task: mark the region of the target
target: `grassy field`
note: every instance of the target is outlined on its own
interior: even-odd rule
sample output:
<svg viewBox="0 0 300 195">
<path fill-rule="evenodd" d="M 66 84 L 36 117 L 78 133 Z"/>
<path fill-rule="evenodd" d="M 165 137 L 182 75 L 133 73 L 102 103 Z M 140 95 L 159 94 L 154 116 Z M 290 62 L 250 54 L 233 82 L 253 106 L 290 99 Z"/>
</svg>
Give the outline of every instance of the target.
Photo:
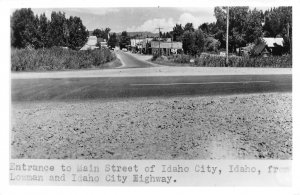
<svg viewBox="0 0 300 195">
<path fill-rule="evenodd" d="M 140 98 L 112 100 L 60 101 L 28 102 L 13 102 L 12 109 L 11 152 L 12 158 L 71 159 L 292 159 L 292 93 L 269 93 L 267 94 L 259 94 L 237 95 L 205 97 L 151 98 Z"/>
<path fill-rule="evenodd" d="M 103 48 L 94 50 L 75 51 L 75 50 L 59 48 L 60 47 L 55 47 L 48 49 L 36 49 L 38 50 L 30 49 L 12 49 L 11 54 L 11 70 L 16 72 L 21 71 L 48 71 L 69 70 L 97 68 L 108 68 L 113 67 L 120 66 L 121 62 L 107 64 L 110 62 L 113 62 L 116 58 L 115 54 L 107 48 Z"/>
</svg>

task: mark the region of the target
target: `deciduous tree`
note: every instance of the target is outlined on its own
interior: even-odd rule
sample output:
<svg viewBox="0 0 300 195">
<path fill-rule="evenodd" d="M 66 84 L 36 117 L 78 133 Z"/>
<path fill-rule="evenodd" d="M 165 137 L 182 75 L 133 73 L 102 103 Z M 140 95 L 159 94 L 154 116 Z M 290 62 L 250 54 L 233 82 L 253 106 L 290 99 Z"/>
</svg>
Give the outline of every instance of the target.
<svg viewBox="0 0 300 195">
<path fill-rule="evenodd" d="M 67 43 L 69 35 L 68 22 L 65 16 L 65 13 L 61 12 L 52 12 L 51 15 L 51 20 L 49 26 L 49 30 L 48 32 L 50 36 L 50 42 L 51 46 L 61 46 L 65 47 L 69 44 Z"/>
<path fill-rule="evenodd" d="M 120 39 L 120 48 L 123 49 L 121 48 L 126 48 L 126 46 L 130 44 L 130 37 L 128 35 L 127 31 L 123 31 L 121 34 Z"/>
<path fill-rule="evenodd" d="M 98 29 L 98 28 L 94 30 L 92 34 L 98 38 L 102 38 L 108 40 L 108 35 L 111 30 L 111 29 L 107 27 L 108 28 L 103 29 L 105 30 L 101 29 Z"/>
<path fill-rule="evenodd" d="M 23 48 L 28 46 L 35 47 L 36 41 L 35 37 L 38 33 L 36 27 L 36 19 L 33 12 L 30 8 L 23 8 L 18 10 L 17 10 L 12 14 L 11 19 L 11 45 L 14 47 L 19 48 Z"/>
<path fill-rule="evenodd" d="M 184 31 L 181 24 L 176 24 L 173 28 L 172 35 L 173 33 L 173 40 L 176 41 L 180 41 L 182 40 L 182 36 L 184 32 Z"/>
<path fill-rule="evenodd" d="M 48 32 L 49 28 L 49 21 L 46 16 L 44 12 L 43 14 L 40 15 L 38 23 L 38 31 L 40 43 L 40 47 L 44 48 L 45 47 L 50 47 L 48 46 L 52 44 L 49 43 L 49 39 L 50 35 Z"/>
<path fill-rule="evenodd" d="M 189 31 L 194 32 L 195 30 L 192 23 L 186 23 L 184 29 L 184 31 Z"/>
<path fill-rule="evenodd" d="M 194 55 L 199 54 L 203 51 L 204 45 L 204 35 L 202 31 L 198 29 L 194 32 L 188 30 L 184 32 L 182 37 L 183 49 L 186 54 Z"/>
<path fill-rule="evenodd" d="M 86 42 L 89 34 L 86 28 L 83 24 L 81 19 L 78 17 L 73 17 L 71 16 L 68 20 L 69 35 L 68 40 L 68 47 L 70 47 L 72 49 L 77 49 L 82 47 Z"/>
<path fill-rule="evenodd" d="M 113 33 L 110 37 L 108 41 L 108 46 L 112 48 L 114 48 L 119 44 L 118 41 L 116 33 Z"/>
</svg>

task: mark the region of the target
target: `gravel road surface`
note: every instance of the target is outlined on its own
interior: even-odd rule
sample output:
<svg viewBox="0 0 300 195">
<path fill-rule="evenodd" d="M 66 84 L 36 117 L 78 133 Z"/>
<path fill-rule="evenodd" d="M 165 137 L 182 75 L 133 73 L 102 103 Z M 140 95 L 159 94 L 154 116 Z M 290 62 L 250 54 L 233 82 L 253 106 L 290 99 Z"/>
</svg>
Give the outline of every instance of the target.
<svg viewBox="0 0 300 195">
<path fill-rule="evenodd" d="M 120 99 L 112 101 L 98 100 L 72 101 L 13 102 L 12 107 L 11 153 L 13 158 L 71 159 L 292 159 L 292 93 L 268 93 L 266 94 L 230 95 L 226 96 L 200 97 L 145 98 Z"/>
</svg>

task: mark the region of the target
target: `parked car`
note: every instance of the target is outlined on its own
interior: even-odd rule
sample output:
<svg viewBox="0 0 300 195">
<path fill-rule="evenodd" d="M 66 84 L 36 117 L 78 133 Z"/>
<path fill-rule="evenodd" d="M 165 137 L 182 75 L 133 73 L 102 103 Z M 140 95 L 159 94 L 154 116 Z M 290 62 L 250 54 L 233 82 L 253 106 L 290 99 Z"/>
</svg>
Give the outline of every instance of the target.
<svg viewBox="0 0 300 195">
<path fill-rule="evenodd" d="M 125 48 L 123 48 L 122 51 L 126 52 L 129 51 Z"/>
</svg>

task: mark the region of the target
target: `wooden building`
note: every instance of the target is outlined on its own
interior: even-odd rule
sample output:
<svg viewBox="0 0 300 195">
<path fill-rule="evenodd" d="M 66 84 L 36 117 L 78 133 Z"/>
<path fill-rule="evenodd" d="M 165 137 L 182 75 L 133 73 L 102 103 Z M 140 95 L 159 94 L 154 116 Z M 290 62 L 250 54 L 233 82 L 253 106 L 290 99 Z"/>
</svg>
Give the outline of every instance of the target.
<svg viewBox="0 0 300 195">
<path fill-rule="evenodd" d="M 160 41 L 151 41 L 151 46 L 152 54 L 159 54 L 159 47 L 160 49 L 160 53 L 161 55 L 165 55 L 167 56 L 173 54 L 177 54 L 177 53 L 182 51 L 182 42 L 178 42 Z"/>
</svg>

